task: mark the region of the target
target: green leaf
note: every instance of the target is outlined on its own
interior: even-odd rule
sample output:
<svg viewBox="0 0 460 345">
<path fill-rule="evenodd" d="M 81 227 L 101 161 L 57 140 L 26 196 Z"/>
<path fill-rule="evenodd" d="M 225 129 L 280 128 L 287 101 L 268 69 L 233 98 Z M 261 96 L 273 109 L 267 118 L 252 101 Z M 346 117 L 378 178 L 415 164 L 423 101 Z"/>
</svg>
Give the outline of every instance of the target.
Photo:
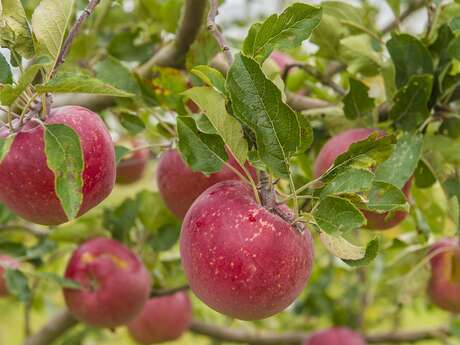
<svg viewBox="0 0 460 345">
<path fill-rule="evenodd" d="M 227 113 L 224 95 L 209 87 L 194 87 L 184 92 L 185 95 L 193 100 L 207 117 L 217 132 L 234 155 L 238 162 L 244 164 L 247 158 L 248 146 L 247 142 L 246 142 L 241 124 L 233 117 Z"/>
<path fill-rule="evenodd" d="M 313 216 L 320 229 L 329 234 L 339 234 L 359 228 L 365 224 L 366 220 L 362 213 L 349 201 L 339 197 L 329 196 L 320 201 L 313 213 Z"/>
<path fill-rule="evenodd" d="M 20 302 L 26 303 L 30 301 L 32 297 L 31 291 L 29 287 L 27 278 L 21 271 L 14 269 L 7 268 L 4 273 L 5 278 L 7 287 L 9 292 L 17 298 Z"/>
<path fill-rule="evenodd" d="M 374 100 L 368 95 L 369 89 L 365 84 L 358 80 L 353 78 L 349 78 L 350 85 L 350 89 L 348 93 L 345 97 L 343 101 L 344 105 L 344 112 L 347 118 L 352 119 L 356 119 L 359 117 L 365 117 L 367 118 L 371 116 L 374 105 Z"/>
<path fill-rule="evenodd" d="M 341 236 L 331 235 L 325 232 L 320 232 L 320 239 L 322 243 L 328 251 L 331 254 L 342 259 L 349 260 L 358 260 L 364 258 L 366 252 L 366 248 L 359 246 L 354 245 Z"/>
<path fill-rule="evenodd" d="M 54 92 L 57 93 L 81 93 L 96 94 L 117 97 L 133 97 L 136 95 L 117 88 L 100 80 L 84 74 L 73 73 L 65 72 L 58 75 L 43 85 L 37 85 L 36 90 L 40 93 Z"/>
<path fill-rule="evenodd" d="M 360 169 L 368 169 L 385 160 L 391 155 L 395 138 L 390 135 L 379 137 L 379 133 L 375 132 L 366 139 L 352 144 L 346 152 L 337 157 L 332 168 L 327 171 L 323 177 L 323 180 L 329 180 L 341 171 L 349 167 L 352 167 Z"/>
<path fill-rule="evenodd" d="M 15 86 L 11 85 L 0 86 L 0 100 L 1 104 L 8 106 L 12 105 L 16 100 L 25 90 L 28 86 L 32 83 L 40 69 L 49 64 L 50 62 L 49 58 L 45 56 L 37 58 L 35 63 L 27 68 L 21 76 L 18 82 Z"/>
<path fill-rule="evenodd" d="M 209 174 L 220 171 L 223 163 L 227 161 L 228 157 L 225 151 L 224 143 L 218 135 L 205 134 L 198 131 L 195 121 L 192 118 L 184 116 L 179 116 L 177 119 L 177 129 L 179 140 L 178 146 L 183 158 L 191 168 L 194 171 L 201 171 L 206 174 Z"/>
<path fill-rule="evenodd" d="M 63 44 L 68 26 L 72 17 L 75 0 L 42 0 L 37 7 L 36 7 L 32 16 L 32 23 L 33 31 L 39 43 L 42 52 L 49 54 L 53 61 L 53 65 L 56 64 L 58 56 Z"/>
<path fill-rule="evenodd" d="M 450 57 L 455 59 L 460 60 L 460 37 L 456 37 L 450 42 L 447 48 L 447 51 Z"/>
<path fill-rule="evenodd" d="M 379 73 L 382 62 L 381 56 L 376 52 L 373 44 L 373 40 L 368 34 L 356 35 L 348 36 L 340 40 L 340 47 L 339 52 L 341 60 L 347 64 L 347 71 L 352 74 L 356 74 L 360 73 L 367 76 L 373 76 Z"/>
<path fill-rule="evenodd" d="M 264 61 L 273 50 L 277 48 L 291 48 L 299 46 L 302 42 L 308 38 L 320 22 L 322 13 L 321 9 L 306 4 L 296 3 L 289 7 L 280 15 L 274 14 L 269 17 L 262 23 L 256 23 L 250 28 L 249 33 L 243 44 L 243 53 L 252 57 L 259 62 Z"/>
<path fill-rule="evenodd" d="M 365 207 L 368 209 L 379 213 L 383 213 L 396 210 L 408 211 L 408 205 L 405 196 L 401 190 L 392 184 L 380 181 L 374 181 L 373 185 L 368 195 L 369 200 Z"/>
<path fill-rule="evenodd" d="M 0 84 L 12 84 L 13 80 L 13 78 L 10 66 L 4 56 L 0 53 Z"/>
<path fill-rule="evenodd" d="M 413 174 L 418 164 L 422 154 L 423 136 L 415 133 L 405 133 L 397 142 L 391 156 L 377 168 L 375 175 L 377 180 L 389 183 L 401 189 Z"/>
<path fill-rule="evenodd" d="M 118 89 L 137 96 L 140 96 L 141 92 L 138 84 L 131 71 L 123 64 L 118 60 L 110 56 L 95 65 L 96 78 L 107 84 L 112 86 Z"/>
<path fill-rule="evenodd" d="M 110 231 L 114 239 L 123 242 L 129 239 L 129 234 L 130 230 L 134 227 L 136 220 L 139 207 L 138 199 L 126 198 L 120 205 L 113 209 L 104 209 L 103 218 L 103 223 L 104 227 Z"/>
<path fill-rule="evenodd" d="M 266 78 L 257 62 L 242 55 L 237 55 L 235 61 L 227 75 L 227 86 L 231 99 L 234 115 L 254 132 L 256 136 L 257 149 L 261 159 L 276 175 L 285 176 L 289 175 L 289 157 L 296 152 L 300 144 L 300 125 L 296 113 L 287 105 L 283 102 L 281 92 L 273 82 Z"/>
<path fill-rule="evenodd" d="M 78 290 L 82 288 L 80 284 L 76 281 L 68 279 L 58 275 L 58 274 L 50 272 L 34 272 L 34 274 L 47 282 L 52 282 L 62 288 Z"/>
<path fill-rule="evenodd" d="M 202 80 L 205 84 L 214 88 L 222 94 L 226 94 L 225 83 L 225 79 L 221 72 L 209 66 L 203 65 L 199 65 L 194 67 L 191 71 L 192 73 Z"/>
<path fill-rule="evenodd" d="M 25 58 L 29 59 L 33 57 L 34 53 L 34 45 L 32 36 L 24 9 L 20 0 L 2 0 L 0 4 L 0 46 L 7 47 L 19 53 Z M 11 35 L 12 41 L 6 38 Z"/>
<path fill-rule="evenodd" d="M 115 153 L 116 161 L 117 165 L 121 160 L 130 153 L 131 153 L 131 149 L 128 148 L 121 145 L 116 145 L 115 148 Z"/>
<path fill-rule="evenodd" d="M 366 249 L 365 254 L 363 258 L 358 260 L 344 260 L 344 262 L 350 266 L 355 267 L 360 267 L 368 265 L 369 263 L 375 259 L 379 251 L 380 244 L 378 238 L 376 238 L 368 243 Z"/>
<path fill-rule="evenodd" d="M 456 34 L 460 33 L 460 16 L 455 16 L 457 17 L 452 18 L 448 24 L 449 28 L 451 29 L 454 34 Z"/>
<path fill-rule="evenodd" d="M 142 119 L 138 116 L 123 112 L 120 117 L 120 124 L 126 129 L 133 135 L 136 135 L 143 131 L 146 127 Z"/>
<path fill-rule="evenodd" d="M 387 43 L 387 47 L 396 69 L 396 84 L 398 88 L 402 87 L 408 83 L 410 78 L 415 75 L 426 74 L 433 74 L 434 70 L 432 56 L 426 47 L 416 38 L 408 34 L 393 34 L 391 39 Z"/>
<path fill-rule="evenodd" d="M 0 136 L 0 163 L 1 163 L 8 153 L 14 140 L 15 136 L 9 136 L 5 138 L 1 138 Z"/>
<path fill-rule="evenodd" d="M 45 127 L 45 151 L 48 166 L 55 176 L 55 190 L 63 209 L 69 220 L 73 219 L 78 215 L 83 198 L 82 190 L 83 186 L 82 175 L 84 168 L 84 160 L 79 136 L 73 129 L 65 125 L 59 124 L 47 124 Z"/>
<path fill-rule="evenodd" d="M 300 115 L 298 118 L 300 126 L 301 137 L 300 140 L 300 144 L 297 150 L 297 153 L 301 154 L 303 153 L 312 145 L 313 141 L 313 130 L 307 117 L 305 116 Z"/>
<path fill-rule="evenodd" d="M 25 256 L 28 260 L 32 260 L 42 258 L 47 254 L 49 254 L 57 249 L 57 245 L 54 241 L 48 240 L 44 240 L 31 247 L 26 250 Z"/>
<path fill-rule="evenodd" d="M 432 169 L 428 163 L 423 159 L 420 159 L 414 173 L 416 186 L 420 188 L 427 188 L 432 186 L 436 181 L 437 180 L 435 175 Z"/>
<path fill-rule="evenodd" d="M 172 248 L 177 242 L 179 238 L 180 234 L 181 227 L 179 223 L 174 224 L 167 224 L 160 227 L 155 235 L 150 238 L 149 243 L 153 249 L 153 250 L 158 251 L 166 251 Z"/>
<path fill-rule="evenodd" d="M 138 193 L 136 197 L 138 201 L 138 216 L 142 224 L 148 232 L 150 234 L 157 235 L 161 232 L 160 229 L 169 225 L 177 224 L 177 219 L 166 206 L 163 200 L 158 192 L 144 190 Z M 159 236 L 163 236 L 167 237 L 166 233 Z"/>
<path fill-rule="evenodd" d="M 430 114 L 428 107 L 428 103 L 430 99 L 433 82 L 433 75 L 413 75 L 410 79 L 408 84 L 399 89 L 394 98 L 394 104 L 390 111 L 390 117 L 396 121 L 398 125 L 405 130 L 413 130 L 418 128 Z"/>
<path fill-rule="evenodd" d="M 374 178 L 374 174 L 367 170 L 361 169 L 349 168 L 338 174 L 330 181 L 329 181 L 321 192 L 320 196 L 323 197 L 332 194 L 359 193 L 357 192 L 367 191 L 371 189 Z"/>
</svg>

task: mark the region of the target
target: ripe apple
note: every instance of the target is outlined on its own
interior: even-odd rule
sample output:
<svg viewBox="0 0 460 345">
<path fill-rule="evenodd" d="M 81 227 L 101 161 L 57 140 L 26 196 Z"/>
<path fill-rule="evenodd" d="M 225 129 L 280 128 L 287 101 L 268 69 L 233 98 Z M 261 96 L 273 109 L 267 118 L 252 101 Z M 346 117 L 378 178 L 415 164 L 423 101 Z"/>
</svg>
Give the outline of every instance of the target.
<svg viewBox="0 0 460 345">
<path fill-rule="evenodd" d="M 0 199 L 8 208 L 21 217 L 34 223 L 46 225 L 57 225 L 68 221 L 55 191 L 55 175 L 48 167 L 44 149 L 44 128 L 36 122 L 31 121 L 16 135 L 8 153 L 0 165 Z M 67 106 L 53 109 L 44 123 L 49 124 L 64 124 L 76 131 L 80 139 L 84 159 L 83 184 L 83 201 L 78 214 L 80 216 L 97 205 L 109 195 L 115 182 L 115 156 L 113 144 L 107 128 L 98 115 L 85 108 L 76 106 Z"/>
<path fill-rule="evenodd" d="M 101 327 L 114 328 L 130 321 L 141 311 L 149 296 L 151 281 L 149 273 L 139 258 L 128 248 L 119 242 L 108 238 L 98 237 L 86 242 L 77 248 L 70 259 L 64 276 L 81 284 L 81 289 L 70 289 L 66 288 L 63 290 L 66 304 L 71 313 L 79 320 L 95 327 Z"/>
<path fill-rule="evenodd" d="M 281 311 L 290 305 L 303 289 L 310 275 L 313 259 L 313 250 L 311 237 L 307 229 L 300 233 L 287 222 L 257 203 L 250 187 L 239 181 L 223 181 L 209 188 L 193 203 L 183 222 L 180 240 L 180 249 L 182 264 L 192 290 L 203 302 L 220 313 L 244 320 L 254 320 L 266 318 Z"/>
<path fill-rule="evenodd" d="M 4 297 L 8 295 L 9 293 L 7 287 L 5 277 L 4 279 L 5 268 L 10 268 L 15 269 L 19 268 L 19 261 L 18 261 L 11 257 L 6 255 L 0 255 L 0 297 Z"/>
<path fill-rule="evenodd" d="M 363 337 L 359 334 L 347 328 L 341 327 L 334 327 L 320 331 L 313 334 L 305 341 L 303 345 L 366 345 L 366 342 Z"/>
<path fill-rule="evenodd" d="M 224 165 L 220 172 L 214 173 L 209 176 L 206 176 L 200 172 L 193 172 L 182 159 L 178 150 L 169 150 L 163 154 L 159 162 L 156 175 L 157 179 L 157 186 L 162 197 L 168 207 L 179 219 L 183 218 L 195 199 L 208 188 L 219 182 L 227 180 L 238 180 L 239 178 L 231 169 Z M 228 163 L 237 169 L 239 172 L 244 174 L 241 168 L 233 156 L 229 155 Z M 247 164 L 246 165 L 252 176 L 256 179 L 255 169 Z"/>
<path fill-rule="evenodd" d="M 460 313 L 460 245 L 458 239 L 448 238 L 438 242 L 432 246 L 430 253 L 434 255 L 431 259 L 431 276 L 428 288 L 428 293 L 434 304 L 445 310 L 455 313 Z"/>
<path fill-rule="evenodd" d="M 314 169 L 314 173 L 315 177 L 319 177 L 328 169 L 332 166 L 336 158 L 341 154 L 347 151 L 351 144 L 368 138 L 376 130 L 367 128 L 358 128 L 345 131 L 331 138 L 322 148 L 315 162 Z M 396 226 L 406 218 L 407 213 L 399 210 L 389 217 L 387 213 L 378 213 L 362 210 L 367 220 L 366 228 L 376 230 L 385 230 Z M 409 197 L 412 180 L 411 178 L 403 187 L 402 190 L 407 199 Z"/>
<path fill-rule="evenodd" d="M 188 296 L 185 292 L 179 292 L 169 296 L 158 297 L 150 299 L 145 305 L 143 309 L 134 320 L 127 324 L 128 330 L 132 338 L 139 344 L 146 345 L 172 341 L 179 338 L 188 328 L 190 324 L 192 315 L 191 306 Z"/>
<path fill-rule="evenodd" d="M 150 154 L 149 148 L 140 149 L 138 148 L 144 146 L 143 142 L 137 141 L 133 141 L 132 146 L 134 151 L 131 154 L 124 158 L 118 163 L 116 173 L 116 182 L 119 184 L 130 184 L 139 181 L 142 177 L 146 168 Z"/>
</svg>

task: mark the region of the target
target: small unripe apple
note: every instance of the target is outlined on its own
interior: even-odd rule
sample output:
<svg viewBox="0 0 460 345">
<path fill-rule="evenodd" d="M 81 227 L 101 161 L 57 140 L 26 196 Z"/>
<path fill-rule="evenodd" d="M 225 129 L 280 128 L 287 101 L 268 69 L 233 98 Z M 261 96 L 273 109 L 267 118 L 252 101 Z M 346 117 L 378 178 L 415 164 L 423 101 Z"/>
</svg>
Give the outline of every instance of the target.
<svg viewBox="0 0 460 345">
<path fill-rule="evenodd" d="M 64 223 L 68 220 L 55 191 L 55 175 L 48 167 L 44 149 L 44 129 L 40 124 L 31 121 L 16 135 L 8 153 L 0 165 L 0 199 L 8 208 L 21 217 L 31 222 L 46 225 L 56 225 Z M 53 109 L 47 118 L 44 124 L 63 124 L 70 127 L 76 132 L 80 139 L 84 161 L 84 170 L 82 175 L 83 185 L 82 191 L 83 199 L 78 215 L 82 215 L 97 205 L 109 195 L 115 182 L 115 156 L 113 144 L 107 128 L 98 115 L 85 108 L 76 106 L 66 106 L 59 108 Z"/>
<path fill-rule="evenodd" d="M 81 285 L 81 289 L 63 289 L 64 295 L 67 306 L 71 313 L 79 320 L 91 326 L 113 328 L 125 324 L 130 321 L 140 312 L 147 301 L 150 293 L 151 281 L 149 273 L 139 258 L 128 248 L 119 242 L 105 237 L 97 237 L 86 242 L 77 248 L 69 261 L 65 274 L 66 278 L 76 281 Z"/>
<path fill-rule="evenodd" d="M 127 324 L 128 330 L 132 338 L 138 343 L 144 345 L 155 344 L 174 340 L 180 338 L 183 333 L 187 330 L 190 324 L 192 315 L 191 306 L 188 296 L 185 292 L 179 292 L 169 296 L 151 298 L 145 305 L 143 309 L 134 320 Z"/>
<path fill-rule="evenodd" d="M 281 311 L 290 305 L 303 289 L 310 275 L 313 259 L 313 250 L 311 236 L 306 228 L 301 234 L 286 221 L 271 212 L 255 201 L 251 188 L 239 181 L 223 181 L 206 190 L 192 205 L 183 222 L 180 240 L 180 250 L 182 263 L 191 288 L 198 298 L 218 312 L 243 320 L 254 320 L 266 318 Z"/>
<path fill-rule="evenodd" d="M 6 255 L 0 255 L 0 297 L 4 297 L 8 295 L 9 293 L 7 288 L 6 281 L 4 275 L 7 267 L 8 268 L 15 269 L 19 268 L 19 261 L 18 261 L 11 257 Z"/>
<path fill-rule="evenodd" d="M 119 184 L 130 184 L 139 181 L 142 177 L 146 168 L 150 154 L 150 150 L 147 148 L 138 149 L 144 145 L 144 143 L 139 141 L 133 141 L 132 144 L 133 152 L 119 162 L 117 166 L 116 175 L 116 182 Z"/>
<path fill-rule="evenodd" d="M 431 259 L 431 276 L 428 288 L 428 293 L 434 304 L 443 309 L 455 313 L 460 313 L 460 245 L 458 239 L 448 238 L 434 244 L 431 249 L 430 255 L 434 255 Z"/>
<path fill-rule="evenodd" d="M 333 137 L 324 145 L 319 153 L 314 165 L 314 175 L 316 178 L 320 176 L 331 167 L 338 156 L 347 151 L 351 144 L 367 139 L 377 129 L 362 128 L 358 128 L 345 131 Z M 374 230 L 385 230 L 393 227 L 399 224 L 407 217 L 407 213 L 402 211 L 393 212 L 395 213 L 389 217 L 387 213 L 379 213 L 362 210 L 367 220 L 366 228 Z M 412 180 L 411 178 L 403 187 L 402 190 L 407 199 L 409 197 Z"/>
<path fill-rule="evenodd" d="M 270 56 L 270 59 L 274 61 L 278 66 L 282 73 L 286 70 L 287 66 L 292 64 L 295 63 L 294 59 L 293 59 L 288 55 L 279 51 L 273 51 Z"/>
<path fill-rule="evenodd" d="M 182 159 L 180 153 L 176 150 L 169 150 L 163 154 L 159 162 L 156 174 L 158 189 L 165 203 L 168 207 L 179 219 L 183 218 L 195 199 L 208 188 L 219 182 L 227 180 L 237 180 L 240 178 L 228 167 L 223 165 L 221 171 L 207 176 L 200 172 L 193 172 Z M 228 163 L 245 176 L 241 168 L 233 156 L 229 155 Z M 256 175 L 254 168 L 246 164 L 247 168 L 255 179 Z"/>
<path fill-rule="evenodd" d="M 366 345 L 365 339 L 359 334 L 347 328 L 341 327 L 334 327 L 320 331 L 313 334 L 305 341 L 303 345 Z"/>
</svg>

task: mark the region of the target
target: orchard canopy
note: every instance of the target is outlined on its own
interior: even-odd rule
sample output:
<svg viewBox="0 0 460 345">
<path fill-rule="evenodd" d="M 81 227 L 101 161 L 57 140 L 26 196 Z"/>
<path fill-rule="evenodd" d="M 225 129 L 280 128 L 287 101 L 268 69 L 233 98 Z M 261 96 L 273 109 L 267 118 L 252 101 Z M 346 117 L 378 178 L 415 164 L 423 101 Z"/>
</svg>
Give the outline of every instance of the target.
<svg viewBox="0 0 460 345">
<path fill-rule="evenodd" d="M 231 0 L 0 0 L 0 345 L 140 345 L 157 344 L 344 345 L 387 344 L 452 345 L 460 343 L 460 1 L 445 0 L 303 1 Z"/>
</svg>

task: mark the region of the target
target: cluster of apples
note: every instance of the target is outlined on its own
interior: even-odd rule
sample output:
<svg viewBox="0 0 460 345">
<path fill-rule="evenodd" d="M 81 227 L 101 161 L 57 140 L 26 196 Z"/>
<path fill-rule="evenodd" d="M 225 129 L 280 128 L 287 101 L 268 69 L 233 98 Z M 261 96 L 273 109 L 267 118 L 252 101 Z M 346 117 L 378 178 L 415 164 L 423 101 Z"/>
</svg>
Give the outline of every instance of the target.
<svg viewBox="0 0 460 345">
<path fill-rule="evenodd" d="M 157 185 L 166 204 L 177 217 L 183 220 L 180 242 L 182 264 L 192 290 L 203 302 L 221 313 L 244 320 L 257 320 L 276 314 L 290 305 L 302 291 L 310 275 L 314 256 L 311 236 L 307 228 L 302 232 L 295 230 L 291 224 L 258 203 L 252 190 L 225 164 L 220 172 L 206 176 L 189 168 L 176 150 L 169 150 L 162 155 L 157 168 Z M 64 297 L 69 310 L 81 321 L 94 326 L 112 328 L 126 324 L 133 338 L 143 345 L 177 338 L 188 328 L 191 317 L 190 301 L 184 293 L 149 300 L 151 284 L 150 274 L 140 259 L 128 248 L 113 239 L 99 237 L 90 240 L 78 247 L 69 261 L 65 276 L 81 284 L 81 289 L 64 289 Z M 67 219 L 55 191 L 55 176 L 48 167 L 44 149 L 44 131 L 42 125 L 31 121 L 15 137 L 9 152 L 0 164 L 0 200 L 18 215 L 34 223 L 52 225 L 64 223 Z M 113 144 L 106 127 L 97 114 L 80 107 L 62 107 L 52 111 L 45 123 L 64 124 L 73 128 L 80 138 L 84 161 L 83 182 L 83 201 L 78 215 L 83 214 L 106 198 L 112 189 L 117 175 Z M 449 311 L 460 312 L 460 246 L 456 240 L 444 240 L 434 246 L 431 259 L 432 271 L 429 293 L 434 303 Z M 319 177 L 332 165 L 336 157 L 347 150 L 352 143 L 365 139 L 375 130 L 369 129 L 352 129 L 336 136 L 324 145 L 314 166 L 314 174 Z M 119 183 L 129 183 L 140 179 L 148 158 L 148 150 L 138 150 L 119 166 Z M 330 329 L 311 336 L 305 344 L 336 344 L 333 339 L 350 338 L 350 345 L 364 344 L 364 340 L 350 331 L 342 329 Z M 407 216 L 401 211 L 391 216 L 365 212 L 369 229 L 385 229 L 395 226 Z M 7 294 L 3 275 L 4 267 L 18 268 L 19 262 L 3 255 L 0 259 L 0 294 Z M 237 161 L 230 155 L 228 164 L 243 172 Z M 247 168 L 256 180 L 256 170 L 248 164 Z M 402 189 L 409 198 L 410 182 Z M 286 212 L 291 212 L 286 206 L 282 206 Z"/>
</svg>

